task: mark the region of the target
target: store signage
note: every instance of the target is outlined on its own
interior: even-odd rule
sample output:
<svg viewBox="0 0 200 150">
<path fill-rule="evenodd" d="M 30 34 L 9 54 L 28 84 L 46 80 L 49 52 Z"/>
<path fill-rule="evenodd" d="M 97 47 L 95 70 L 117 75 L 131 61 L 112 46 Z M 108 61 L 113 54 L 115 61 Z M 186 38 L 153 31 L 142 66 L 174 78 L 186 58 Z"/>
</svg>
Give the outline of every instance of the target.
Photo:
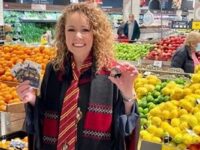
<svg viewBox="0 0 200 150">
<path fill-rule="evenodd" d="M 172 29 L 188 29 L 188 21 L 172 21 Z"/>
<path fill-rule="evenodd" d="M 192 24 L 192 29 L 197 30 L 199 30 L 200 28 L 200 21 L 193 21 Z"/>
<path fill-rule="evenodd" d="M 162 61 L 154 61 L 153 64 L 153 66 L 161 68 L 162 66 Z"/>
<path fill-rule="evenodd" d="M 46 5 L 38 4 L 31 4 L 31 9 L 34 10 L 38 10 L 45 11 L 46 9 Z"/>
</svg>

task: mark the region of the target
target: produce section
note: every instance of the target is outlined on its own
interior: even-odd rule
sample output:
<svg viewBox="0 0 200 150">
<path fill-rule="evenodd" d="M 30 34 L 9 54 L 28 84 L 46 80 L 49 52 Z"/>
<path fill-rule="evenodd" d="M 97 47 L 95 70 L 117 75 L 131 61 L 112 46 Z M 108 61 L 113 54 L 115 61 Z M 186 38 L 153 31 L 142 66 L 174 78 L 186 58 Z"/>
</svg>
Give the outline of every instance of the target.
<svg viewBox="0 0 200 150">
<path fill-rule="evenodd" d="M 44 70 L 46 65 L 51 58 L 54 57 L 55 53 L 55 49 L 54 49 L 50 47 L 38 46 L 39 47 L 33 46 L 15 45 L 2 45 L 4 46 L 0 46 L 0 57 L 1 55 L 0 62 L 0 80 L 7 81 L 16 81 L 11 74 L 11 73 L 10 69 L 17 63 L 22 62 L 25 60 L 30 60 L 38 63 L 41 64 L 42 68 L 41 74 L 43 75 L 44 74 Z"/>
<path fill-rule="evenodd" d="M 116 58 L 120 62 L 127 62 L 132 64 L 138 69 L 139 74 L 133 85 L 136 93 L 141 126 L 139 142 L 143 143 L 144 141 L 151 145 L 156 144 L 161 146 L 160 150 L 200 150 L 200 65 L 195 67 L 195 73 L 186 73 L 180 68 L 171 68 L 171 59 L 178 48 L 184 44 L 187 35 L 192 29 L 192 22 L 182 21 L 179 15 L 174 10 L 170 12 L 163 10 L 156 11 L 148 9 L 152 14 L 157 25 L 152 24 L 147 26 L 140 22 L 143 18 L 139 15 L 139 24 L 141 33 L 140 38 L 133 43 L 129 43 L 128 39 L 116 39 L 114 46 L 114 50 Z M 19 80 L 15 79 L 11 72 L 11 68 L 18 63 L 23 63 L 27 60 L 35 62 L 41 65 L 41 76 L 38 80 L 42 79 L 46 65 L 56 54 L 56 49 L 53 47 L 55 35 L 55 26 L 58 19 L 61 14 L 61 7 L 57 7 L 57 10 L 53 11 L 53 4 L 51 10 L 47 4 L 45 9 L 41 4 L 39 9 L 31 10 L 26 8 L 13 10 L 8 7 L 4 12 L 4 22 L 12 28 L 8 33 L 2 25 L 1 32 L 1 39 L 11 39 L 6 41 L 4 45 L 0 45 L 0 136 L 0 149 L 20 149 L 27 150 L 29 141 L 25 132 L 20 137 L 18 133 L 14 136 L 8 138 L 1 135 L 5 135 L 10 132 L 17 131 L 21 131 L 25 116 L 26 105 L 21 102 L 17 94 L 16 89 Z M 124 16 L 123 12 L 119 12 L 113 13 L 110 6 L 103 8 L 108 11 L 108 16 L 114 29 L 112 34 L 116 37 L 116 31 L 122 21 L 129 16 Z M 47 42 L 47 36 L 46 31 L 50 32 L 52 42 Z M 13 119 L 8 119 L 5 115 L 15 113 Z M 187 28 L 179 29 L 183 22 L 187 25 Z M 197 52 L 197 58 L 200 62 L 200 52 Z M 7 122 L 14 122 L 12 125 Z M 134 18 L 138 19 L 137 14 Z M 19 124 L 16 128 L 15 124 Z M 148 150 L 156 150 L 154 149 L 147 149 Z M 139 150 L 141 145 L 139 143 Z"/>
<path fill-rule="evenodd" d="M 163 39 L 158 42 L 154 45 L 154 49 L 150 52 L 149 53 L 146 57 L 148 59 L 152 60 L 169 61 L 171 58 L 173 54 L 176 50 L 179 47 L 184 43 L 185 37 L 186 36 L 170 36 L 168 37 Z"/>
<path fill-rule="evenodd" d="M 200 87 L 200 76 L 199 67 L 196 68 L 196 73 L 192 75 L 190 82 L 186 82 L 181 79 L 177 79 L 174 81 L 164 81 L 160 82 L 155 76 L 148 76 L 145 78 L 139 77 L 136 81 L 135 85 L 136 86 L 136 91 L 140 97 L 138 101 L 139 105 L 139 109 L 141 116 L 141 121 L 142 129 L 140 133 L 142 139 L 148 141 L 159 143 L 165 143 L 172 147 L 186 150 L 185 149 L 193 144 L 198 144 L 200 141 L 200 129 L 199 125 L 200 123 L 199 104 L 200 95 L 199 91 Z M 155 86 L 151 86 L 150 78 L 153 82 Z M 142 84 L 145 86 L 140 87 Z"/>
</svg>

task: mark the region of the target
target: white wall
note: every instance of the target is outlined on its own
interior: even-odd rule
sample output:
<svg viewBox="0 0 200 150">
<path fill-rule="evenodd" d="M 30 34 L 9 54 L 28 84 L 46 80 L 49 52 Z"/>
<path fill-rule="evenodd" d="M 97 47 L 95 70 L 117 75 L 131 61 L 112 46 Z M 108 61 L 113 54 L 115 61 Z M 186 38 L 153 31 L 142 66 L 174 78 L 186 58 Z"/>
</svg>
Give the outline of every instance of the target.
<svg viewBox="0 0 200 150">
<path fill-rule="evenodd" d="M 3 25 L 4 24 L 3 13 L 3 0 L 0 0 L 0 25 Z"/>
<path fill-rule="evenodd" d="M 128 15 L 131 13 L 135 15 L 135 19 L 138 21 L 139 20 L 140 6 L 140 0 L 123 0 L 123 20 L 126 21 L 128 20 Z"/>
</svg>

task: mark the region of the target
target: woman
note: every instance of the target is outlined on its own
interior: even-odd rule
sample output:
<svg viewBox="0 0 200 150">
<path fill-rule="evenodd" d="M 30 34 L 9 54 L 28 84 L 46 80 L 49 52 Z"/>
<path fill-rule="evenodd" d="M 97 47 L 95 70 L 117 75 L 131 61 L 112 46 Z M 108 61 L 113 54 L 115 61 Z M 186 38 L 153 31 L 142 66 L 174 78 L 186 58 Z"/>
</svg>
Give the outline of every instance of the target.
<svg viewBox="0 0 200 150">
<path fill-rule="evenodd" d="M 196 53 L 197 52 L 200 50 L 200 34 L 197 32 L 192 31 L 192 32 L 189 33 L 186 38 L 185 43 L 182 47 L 177 50 L 173 56 L 171 61 L 171 65 L 172 67 L 181 68 L 187 73 L 193 73 L 194 71 L 194 67 L 199 64 L 199 62 L 197 58 Z"/>
<path fill-rule="evenodd" d="M 83 3 L 68 5 L 57 23 L 56 41 L 57 55 L 47 66 L 43 80 L 39 97 L 36 97 L 33 90 L 29 87 L 29 81 L 20 84 L 17 88 L 17 92 L 24 103 L 29 103 L 29 112 L 34 111 L 34 126 L 34 150 L 40 150 L 71 149 L 84 150 L 88 149 L 95 150 L 120 150 L 129 149 L 136 150 L 138 140 L 139 118 L 135 98 L 135 93 L 132 88 L 132 84 L 137 75 L 137 70 L 133 67 L 125 64 L 121 66 L 122 70 L 120 78 L 111 77 L 110 72 L 111 66 L 115 63 L 113 55 L 113 44 L 112 29 L 106 16 L 100 9 L 96 8 L 91 5 Z M 28 117 L 28 123 L 27 128 L 31 129 L 30 117 Z M 30 112 L 26 115 L 32 115 Z"/>
</svg>

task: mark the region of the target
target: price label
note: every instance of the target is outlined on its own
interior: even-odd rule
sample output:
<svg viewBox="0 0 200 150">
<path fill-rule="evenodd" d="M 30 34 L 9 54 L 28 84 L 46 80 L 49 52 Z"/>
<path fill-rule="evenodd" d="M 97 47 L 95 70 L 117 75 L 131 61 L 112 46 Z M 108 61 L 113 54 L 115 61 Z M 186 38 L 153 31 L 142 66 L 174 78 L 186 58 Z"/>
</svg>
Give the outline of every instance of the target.
<svg viewBox="0 0 200 150">
<path fill-rule="evenodd" d="M 197 99 L 196 102 L 196 104 L 200 104 L 200 99 Z"/>
<path fill-rule="evenodd" d="M 151 72 L 145 71 L 147 72 L 144 72 L 145 77 L 146 76 L 151 75 Z"/>
<path fill-rule="evenodd" d="M 31 9 L 34 10 L 41 10 L 45 11 L 46 9 L 46 5 L 38 4 L 31 4 Z"/>
<path fill-rule="evenodd" d="M 199 22 L 195 21 L 193 22 L 192 23 L 192 29 L 197 30 L 199 30 L 200 28 L 200 22 L 198 21 Z"/>
<path fill-rule="evenodd" d="M 162 66 L 162 61 L 154 61 L 153 66 L 161 68 Z"/>
</svg>

